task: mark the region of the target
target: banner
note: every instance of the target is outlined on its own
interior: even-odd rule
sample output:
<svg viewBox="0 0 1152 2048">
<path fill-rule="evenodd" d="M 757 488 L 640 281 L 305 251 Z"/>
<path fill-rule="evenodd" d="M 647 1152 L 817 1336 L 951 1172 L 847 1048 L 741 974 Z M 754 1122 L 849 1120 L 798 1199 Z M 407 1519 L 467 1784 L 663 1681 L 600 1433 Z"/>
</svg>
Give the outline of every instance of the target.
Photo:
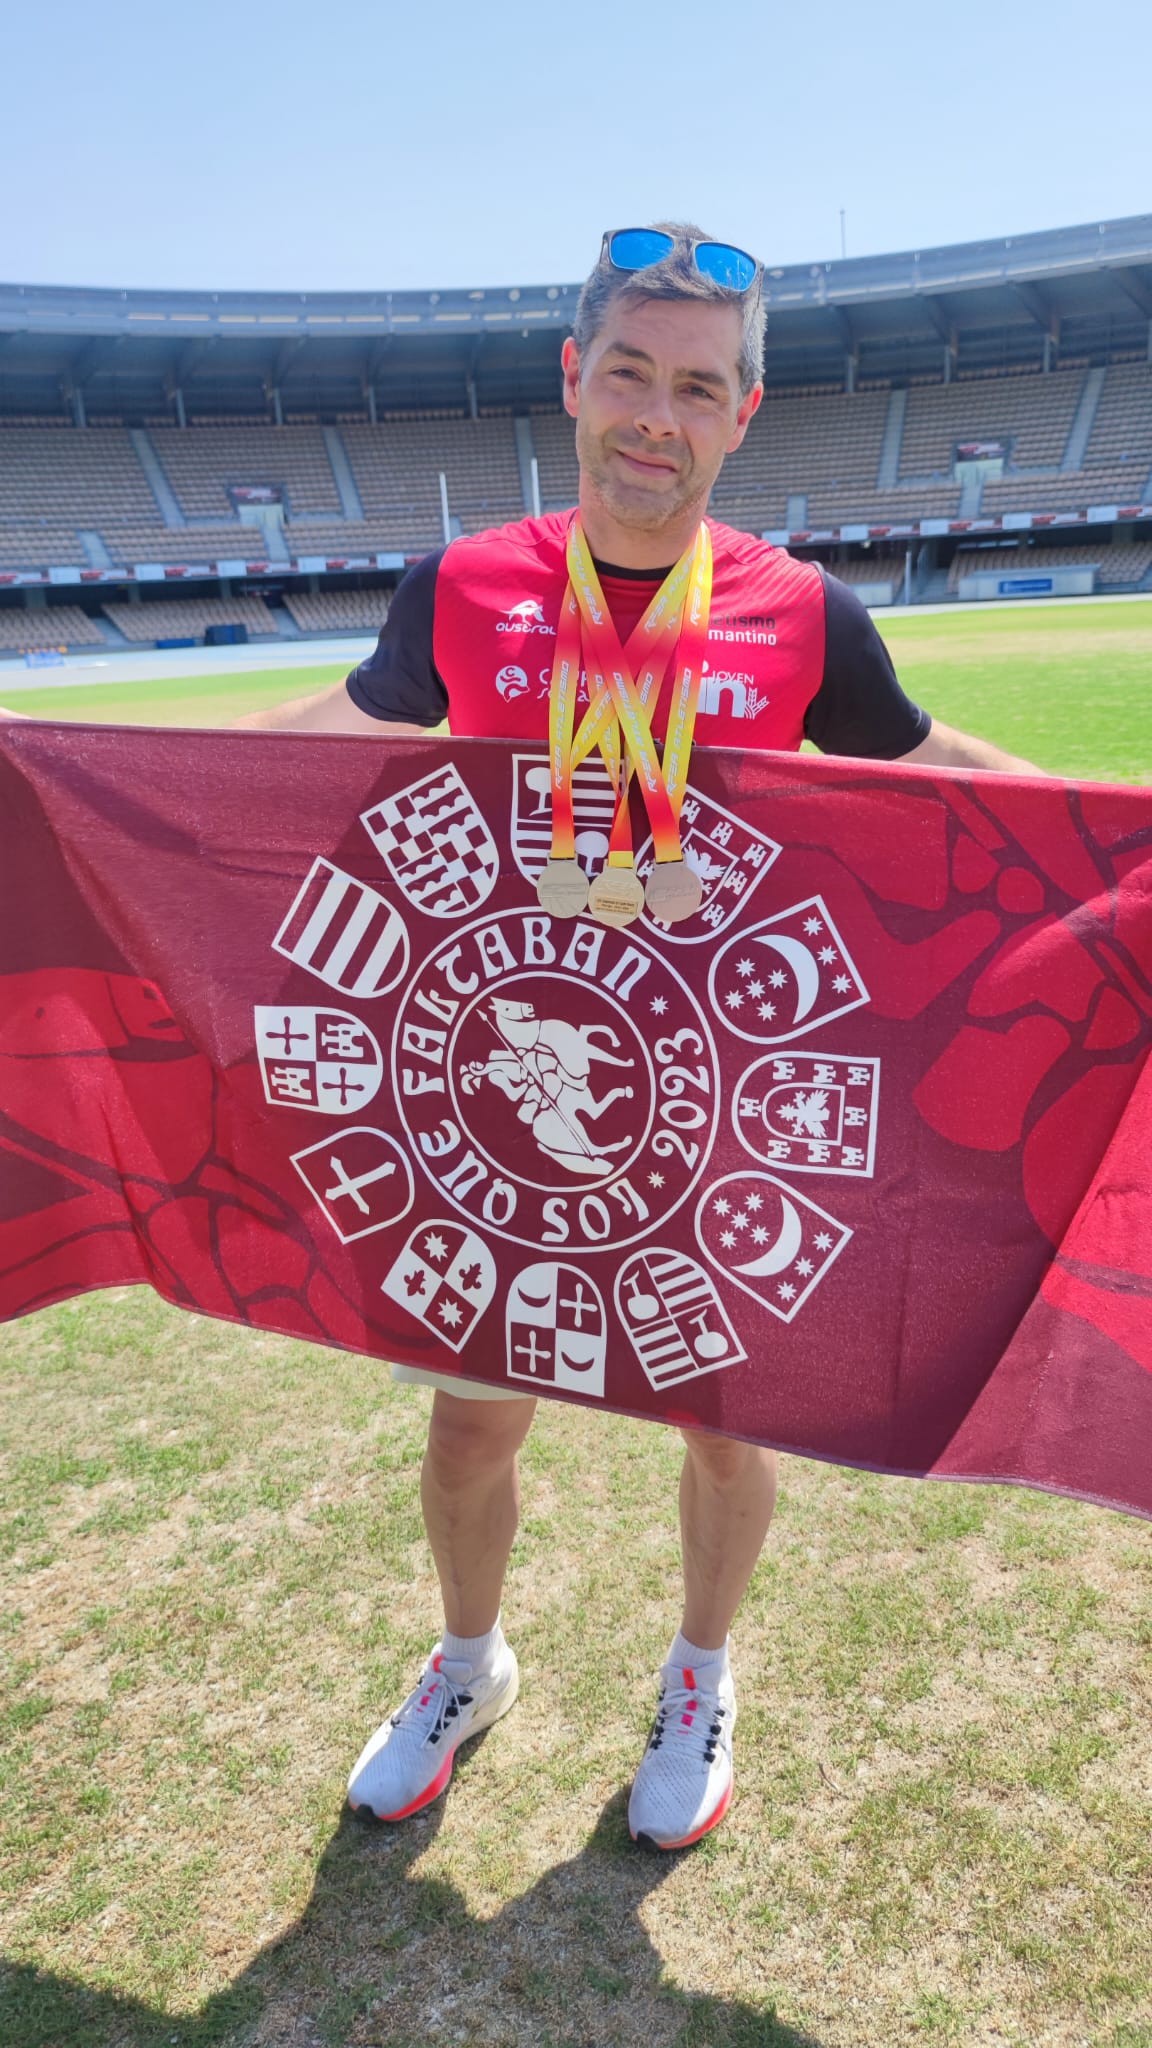
<svg viewBox="0 0 1152 2048">
<path fill-rule="evenodd" d="M 16 723 L 0 730 L 0 1316 L 11 1318 L 91 1288 L 140 1282 L 201 1313 L 601 1408 L 709 1429 L 882 1471 L 1018 1481 L 1152 1513 L 1152 792 L 779 755 L 696 750 L 681 826 L 703 900 L 687 923 L 614 929 L 543 914 L 534 887 L 551 842 L 548 753 L 499 742 L 178 732 Z M 590 760 L 575 777 L 576 851 L 592 873 L 606 853 L 613 799 L 601 765 Z"/>
</svg>

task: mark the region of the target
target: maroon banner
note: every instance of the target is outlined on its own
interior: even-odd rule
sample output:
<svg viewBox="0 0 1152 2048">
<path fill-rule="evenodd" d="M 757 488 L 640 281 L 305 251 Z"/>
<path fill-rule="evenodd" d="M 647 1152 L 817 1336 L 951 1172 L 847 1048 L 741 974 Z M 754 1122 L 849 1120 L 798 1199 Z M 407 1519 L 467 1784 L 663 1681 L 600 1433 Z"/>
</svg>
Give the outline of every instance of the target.
<svg viewBox="0 0 1152 2048">
<path fill-rule="evenodd" d="M 692 1424 L 879 1471 L 1017 1481 L 1152 1512 L 1152 792 L 751 753 L 697 751 L 683 824 L 704 900 L 688 924 L 612 930 L 543 916 L 533 886 L 551 836 L 547 751 L 477 742 L 180 733 L 26 723 L 0 735 L 0 1159 L 0 1316 L 13 1317 L 90 1288 L 141 1281 L 198 1312 L 620 1412 Z M 577 852 L 591 872 L 605 856 L 613 799 L 599 762 L 577 773 Z"/>
</svg>

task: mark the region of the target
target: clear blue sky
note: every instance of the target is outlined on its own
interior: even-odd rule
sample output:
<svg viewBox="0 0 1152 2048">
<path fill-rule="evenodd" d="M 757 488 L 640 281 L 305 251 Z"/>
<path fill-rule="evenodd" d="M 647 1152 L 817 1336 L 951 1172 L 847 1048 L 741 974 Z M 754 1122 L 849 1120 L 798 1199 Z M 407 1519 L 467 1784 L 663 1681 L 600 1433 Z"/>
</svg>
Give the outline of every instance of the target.
<svg viewBox="0 0 1152 2048">
<path fill-rule="evenodd" d="M 153 0 L 25 0 L 7 11 L 3 40 L 4 110 L 0 134 L 0 275 L 5 281 L 172 287 L 360 289 L 571 281 L 590 268 L 603 227 L 683 215 L 777 263 L 837 256 L 844 206 L 850 255 L 912 248 L 1152 211 L 1152 9 L 1146 0 L 1114 0 L 1094 9 L 1064 0 L 965 5 L 812 1 L 789 8 L 668 0 L 662 8 L 587 0 L 583 6 L 334 0 L 327 5 L 220 0 L 167 8 Z"/>
</svg>

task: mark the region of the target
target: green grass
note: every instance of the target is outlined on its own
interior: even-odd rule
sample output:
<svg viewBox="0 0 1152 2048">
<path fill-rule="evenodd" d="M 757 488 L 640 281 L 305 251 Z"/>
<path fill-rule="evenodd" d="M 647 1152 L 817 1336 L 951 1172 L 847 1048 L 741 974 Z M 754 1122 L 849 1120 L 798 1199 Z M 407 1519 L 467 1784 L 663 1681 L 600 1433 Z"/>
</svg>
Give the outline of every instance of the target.
<svg viewBox="0 0 1152 2048">
<path fill-rule="evenodd" d="M 1042 604 L 992 611 L 966 606 L 949 613 L 902 617 L 897 612 L 874 614 L 907 691 L 945 722 L 976 733 L 1054 773 L 1075 778 L 1152 784 L 1152 600 L 1120 603 L 1090 603 L 1047 610 Z"/>
<path fill-rule="evenodd" d="M 1040 1494 L 883 1480 L 787 1460 L 778 1519 L 738 1625 L 738 1798 L 724 1827 L 687 1858 L 641 1857 L 628 1842 L 623 1800 L 652 1711 L 652 1676 L 677 1618 L 676 1435 L 655 1427 L 545 1405 L 524 1453 L 524 1510 L 504 1607 L 524 1673 L 518 1710 L 462 1756 L 448 1801 L 399 1830 L 366 1830 L 342 1814 L 343 1779 L 360 1743 L 419 1668 L 437 1603 L 416 1497 L 427 1397 L 391 1387 L 381 1365 L 178 1314 L 142 1291 L 121 1290 L 55 1308 L 7 1328 L 0 1374 L 0 2040 L 9 2048 L 580 2048 L 1152 2048 L 1152 1547 L 1145 1525 Z M 883 620 L 909 689 L 939 713 L 1065 772 L 1150 780 L 1149 606 Z M 33 693 L 47 714 L 211 720 L 328 680 L 324 668 L 161 685 Z"/>
<path fill-rule="evenodd" d="M 242 713 L 320 689 L 344 678 L 348 664 L 320 663 L 308 666 L 160 679 L 142 677 L 139 681 L 26 690 L 11 694 L 10 706 L 28 716 L 88 723 L 131 723 L 197 727 L 226 726 Z M 3 698 L 3 683 L 0 677 L 0 702 Z"/>
<path fill-rule="evenodd" d="M 1144 1527 L 1081 1505 L 1008 1490 L 931 1487 L 788 1461 L 779 1518 L 738 1627 L 739 1798 L 724 1828 L 689 1858 L 646 1858 L 628 1844 L 622 1799 L 646 1732 L 657 1665 L 678 1611 L 674 1432 L 545 1405 L 524 1454 L 524 1514 L 505 1605 L 523 1669 L 523 1701 L 506 1723 L 463 1755 L 448 1803 L 401 1830 L 365 1830 L 342 1814 L 343 1777 L 362 1739 L 419 1668 L 436 1602 L 415 1496 L 426 1397 L 390 1386 L 383 1366 L 176 1313 L 143 1291 L 123 1290 L 56 1308 L 10 1328 L 0 1380 L 0 1463 L 9 1540 L 0 1585 L 0 2038 L 21 2048 L 247 2048 L 259 2042 L 474 2044 L 494 2048 L 768 2043 L 780 2048 L 885 2048 L 947 2040 L 1028 2048 L 1117 2048 L 1151 2024 L 1152 1556 Z"/>
</svg>

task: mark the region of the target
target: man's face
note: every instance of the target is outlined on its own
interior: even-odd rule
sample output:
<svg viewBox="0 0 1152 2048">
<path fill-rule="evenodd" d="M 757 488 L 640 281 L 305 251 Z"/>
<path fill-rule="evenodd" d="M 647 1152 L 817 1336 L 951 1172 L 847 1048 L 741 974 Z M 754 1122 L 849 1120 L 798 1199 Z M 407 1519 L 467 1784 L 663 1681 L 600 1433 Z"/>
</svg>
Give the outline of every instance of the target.
<svg viewBox="0 0 1152 2048">
<path fill-rule="evenodd" d="M 738 364 L 743 319 L 737 306 L 708 302 L 643 299 L 625 293 L 611 303 L 601 329 L 582 357 L 570 339 L 564 349 L 565 406 L 576 419 L 576 446 L 583 479 L 621 525 L 649 532 L 676 521 L 697 505 L 702 512 L 725 455 L 739 447 L 762 394 L 759 386 L 741 400 Z"/>
</svg>

